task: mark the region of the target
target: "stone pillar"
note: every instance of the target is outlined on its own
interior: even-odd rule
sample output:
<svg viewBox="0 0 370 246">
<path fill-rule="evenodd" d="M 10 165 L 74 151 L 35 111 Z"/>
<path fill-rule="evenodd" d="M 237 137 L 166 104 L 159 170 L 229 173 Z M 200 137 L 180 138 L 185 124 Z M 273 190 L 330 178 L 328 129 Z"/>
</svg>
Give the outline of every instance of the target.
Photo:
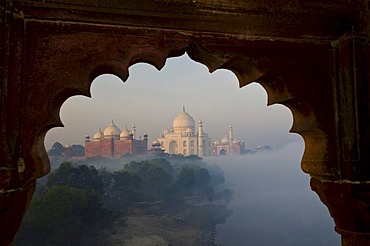
<svg viewBox="0 0 370 246">
<path fill-rule="evenodd" d="M 321 200 L 328 208 L 336 224 L 335 229 L 341 236 L 343 246 L 351 246 L 370 245 L 370 213 L 369 209 L 370 201 L 370 182 L 355 182 L 347 180 L 338 180 L 336 181 L 313 177 L 311 180 L 311 187 L 319 196 Z"/>
<path fill-rule="evenodd" d="M 336 112 L 337 165 L 331 166 L 338 171 L 338 177 L 328 177 L 317 175 L 311 177 L 311 187 L 319 196 L 321 200 L 328 208 L 336 224 L 335 230 L 342 236 L 342 246 L 351 246 L 370 245 L 370 142 L 369 99 L 370 101 L 369 84 L 369 61 L 370 57 L 369 48 L 366 38 L 357 36 L 352 33 L 342 37 L 337 42 L 333 43 L 335 55 L 335 77 L 333 90 L 336 97 L 334 108 Z M 326 155 L 336 155 L 329 152 Z"/>
<path fill-rule="evenodd" d="M 44 150 L 43 141 L 35 141 L 33 147 L 25 141 L 31 136 L 23 133 L 22 129 L 33 126 L 31 122 L 27 127 L 24 123 L 23 98 L 25 92 L 22 88 L 23 84 L 22 72 L 24 72 L 23 59 L 23 38 L 24 22 L 22 13 L 10 9 L 10 2 L 1 0 L 0 5 L 0 110 L 1 114 L 0 121 L 0 233 L 0 245 L 10 245 L 21 223 L 24 214 L 30 202 L 35 189 L 35 179 L 47 171 L 47 167 L 42 166 L 43 161 L 49 162 L 42 153 L 35 158 L 31 158 L 41 143 Z M 35 162 L 39 162 L 39 169 L 35 170 Z"/>
</svg>

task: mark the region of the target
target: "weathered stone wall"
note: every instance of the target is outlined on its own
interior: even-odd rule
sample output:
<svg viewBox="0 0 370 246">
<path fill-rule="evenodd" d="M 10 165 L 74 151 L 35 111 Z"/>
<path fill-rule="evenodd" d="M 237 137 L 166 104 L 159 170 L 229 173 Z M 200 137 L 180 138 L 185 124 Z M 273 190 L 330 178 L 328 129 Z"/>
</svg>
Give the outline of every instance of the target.
<svg viewBox="0 0 370 246">
<path fill-rule="evenodd" d="M 369 199 L 370 166 L 369 159 L 369 79 L 368 8 L 367 1 L 324 0 L 320 1 L 270 0 L 236 0 L 232 1 L 214 0 L 187 1 L 183 0 L 142 1 L 138 5 L 136 0 L 118 1 L 76 0 L 6 0 L 0 2 L 0 107 L 1 113 L 0 126 L 0 242 L 6 245 L 11 242 L 34 190 L 35 180 L 49 172 L 49 163 L 44 147 L 44 136 L 49 129 L 62 125 L 59 116 L 60 106 L 72 95 L 90 95 L 90 86 L 94 78 L 104 73 L 113 73 L 125 81 L 129 75 L 128 67 L 138 62 L 147 62 L 160 69 L 164 66 L 167 58 L 187 53 L 192 59 L 207 66 L 211 72 L 218 69 L 228 69 L 235 73 L 242 87 L 256 80 L 264 87 L 268 94 L 268 104 L 281 103 L 291 109 L 294 121 L 291 131 L 299 134 L 305 139 L 305 151 L 302 161 L 302 169 L 312 176 L 311 186 L 327 206 L 336 223 L 338 232 L 342 234 L 344 245 L 360 245 L 370 240 Z"/>
<path fill-rule="evenodd" d="M 100 141 L 88 141 L 90 142 L 85 142 L 85 158 L 100 157 L 102 156 L 102 148 L 101 146 L 102 142 Z"/>
</svg>

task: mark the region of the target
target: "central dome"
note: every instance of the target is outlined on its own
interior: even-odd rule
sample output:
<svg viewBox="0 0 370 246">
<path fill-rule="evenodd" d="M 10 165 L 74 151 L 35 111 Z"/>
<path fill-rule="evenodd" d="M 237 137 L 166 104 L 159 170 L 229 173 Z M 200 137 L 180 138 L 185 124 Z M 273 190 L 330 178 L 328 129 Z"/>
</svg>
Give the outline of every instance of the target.
<svg viewBox="0 0 370 246">
<path fill-rule="evenodd" d="M 183 129 L 184 130 L 189 129 L 187 128 L 194 129 L 195 127 L 195 122 L 193 118 L 187 113 L 184 111 L 183 111 L 174 119 L 173 124 L 173 129 L 175 130 L 179 130 Z"/>
<path fill-rule="evenodd" d="M 121 132 L 119 128 L 114 124 L 113 119 L 111 123 L 104 131 L 104 137 L 108 138 L 109 137 L 119 137 L 119 136 Z"/>
</svg>

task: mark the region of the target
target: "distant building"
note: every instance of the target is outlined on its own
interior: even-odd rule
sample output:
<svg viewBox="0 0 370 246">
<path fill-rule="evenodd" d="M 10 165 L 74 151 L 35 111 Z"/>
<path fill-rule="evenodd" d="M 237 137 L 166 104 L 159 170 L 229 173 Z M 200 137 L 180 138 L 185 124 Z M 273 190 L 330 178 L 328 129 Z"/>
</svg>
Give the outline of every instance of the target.
<svg viewBox="0 0 370 246">
<path fill-rule="evenodd" d="M 147 155 L 148 143 L 148 135 L 145 133 L 142 140 L 140 136 L 138 140 L 136 137 L 136 128 L 133 124 L 130 132 L 127 127 L 122 131 L 116 126 L 112 119 L 112 123 L 102 132 L 100 128 L 97 134 L 96 132 L 91 142 L 90 137 L 87 135 L 85 139 L 85 158 L 100 157 L 115 159 L 117 159 L 124 155 L 130 154 L 131 155 Z"/>
<path fill-rule="evenodd" d="M 185 156 L 194 155 L 202 156 L 206 156 L 211 155 L 211 139 L 208 134 L 203 131 L 203 124 L 201 120 L 198 121 L 198 130 L 199 131 L 195 132 L 195 122 L 193 118 L 186 112 L 184 107 L 182 112 L 176 116 L 173 122 L 173 129 L 165 129 L 162 136 L 157 138 L 157 139 L 165 153 L 170 154 L 181 154 Z"/>
<path fill-rule="evenodd" d="M 229 125 L 229 132 L 221 141 L 217 140 L 212 144 L 212 155 L 241 155 L 245 153 L 245 143 L 234 139 L 233 134 L 233 127 Z"/>
<path fill-rule="evenodd" d="M 236 140 L 233 136 L 233 127 L 229 125 L 229 134 L 224 137 L 221 141 L 216 140 L 213 144 L 208 134 L 203 131 L 203 123 L 200 119 L 198 122 L 197 131 L 195 131 L 196 128 L 194 119 L 186 112 L 184 107 L 182 112 L 177 115 L 173 121 L 173 125 L 172 129 L 166 128 L 163 132 L 162 136 L 153 141 L 152 146 L 148 151 L 148 135 L 145 133 L 142 138 L 137 139 L 136 134 L 136 126 L 132 125 L 131 131 L 126 128 L 121 131 L 113 122 L 103 131 L 99 130 L 91 140 L 89 134 L 85 138 L 85 158 L 100 157 L 115 159 L 119 158 L 123 155 L 149 155 L 158 156 L 166 154 L 180 154 L 185 156 L 194 155 L 202 156 L 217 155 L 238 155 L 245 154 L 245 143 Z"/>
<path fill-rule="evenodd" d="M 160 144 L 159 141 L 155 140 L 152 143 L 152 149 L 151 147 L 148 151 L 148 155 L 155 156 L 164 156 L 165 154 L 163 149 L 162 149 Z"/>
</svg>

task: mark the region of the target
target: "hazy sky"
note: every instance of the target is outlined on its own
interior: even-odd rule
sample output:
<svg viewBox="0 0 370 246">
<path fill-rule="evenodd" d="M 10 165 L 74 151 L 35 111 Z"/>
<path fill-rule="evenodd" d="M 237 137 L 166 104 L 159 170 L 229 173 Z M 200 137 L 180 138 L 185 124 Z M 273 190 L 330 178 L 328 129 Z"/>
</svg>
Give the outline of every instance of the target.
<svg viewBox="0 0 370 246">
<path fill-rule="evenodd" d="M 45 140 L 45 146 L 48 151 L 56 140 L 64 144 L 83 144 L 86 133 L 92 137 L 98 130 L 100 126 L 103 131 L 109 125 L 112 119 L 121 130 L 127 125 L 129 128 L 135 123 L 138 135 L 148 132 L 150 142 L 160 135 L 166 127 L 172 128 L 173 119 L 182 111 L 182 105 L 186 105 L 186 111 L 197 121 L 202 118 L 205 132 L 211 135 L 213 141 L 221 138 L 227 133 L 229 124 L 233 125 L 235 138 L 246 143 L 247 148 L 254 149 L 259 145 L 269 145 L 275 148 L 280 148 L 291 142 L 301 139 L 298 135 L 288 133 L 292 123 L 292 116 L 289 109 L 281 105 L 266 106 L 267 96 L 263 88 L 255 83 L 240 89 L 235 75 L 227 70 L 220 70 L 210 74 L 205 66 L 194 62 L 185 55 L 179 58 L 168 59 L 164 68 L 159 72 L 153 66 L 146 64 L 137 64 L 131 67 L 129 79 L 124 84 L 119 78 L 112 75 L 102 75 L 95 79 L 91 87 L 92 98 L 77 96 L 68 99 L 63 105 L 61 112 L 61 118 L 65 128 L 55 128 L 49 131 Z"/>
</svg>

